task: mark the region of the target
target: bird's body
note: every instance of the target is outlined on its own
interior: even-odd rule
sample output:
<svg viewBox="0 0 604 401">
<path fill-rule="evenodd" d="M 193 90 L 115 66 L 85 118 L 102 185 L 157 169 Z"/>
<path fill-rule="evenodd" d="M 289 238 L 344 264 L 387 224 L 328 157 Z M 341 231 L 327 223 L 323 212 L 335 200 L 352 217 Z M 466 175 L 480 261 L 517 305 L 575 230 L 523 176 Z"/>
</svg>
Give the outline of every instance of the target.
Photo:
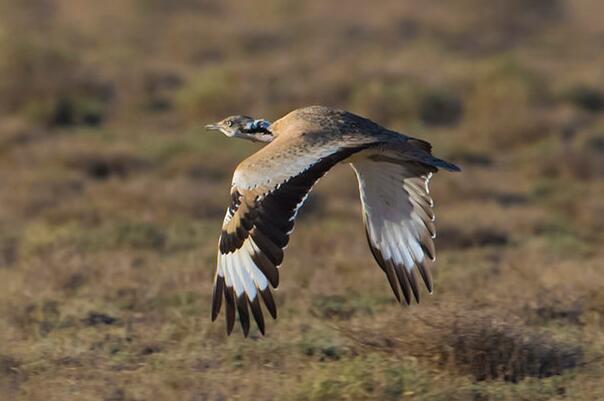
<svg viewBox="0 0 604 401">
<path fill-rule="evenodd" d="M 237 308 L 244 333 L 249 331 L 248 303 L 260 329 L 264 334 L 264 322 L 259 299 L 263 299 L 270 314 L 276 318 L 276 307 L 268 286 L 277 287 L 279 278 L 278 269 L 283 260 L 283 250 L 288 243 L 297 212 L 315 183 L 333 166 L 341 162 L 350 162 L 358 178 L 367 237 L 372 252 L 377 262 L 385 273 L 397 299 L 401 300 L 399 286 L 407 303 L 411 301 L 411 293 L 419 301 L 417 275 L 421 276 L 431 292 L 432 286 L 429 265 L 434 258 L 434 218 L 431 199 L 428 194 L 428 180 L 438 167 L 457 172 L 456 166 L 432 156 L 430 143 L 391 131 L 369 120 L 351 113 L 320 106 L 312 106 L 295 110 L 271 124 L 262 120 L 253 120 L 248 117 L 230 117 L 208 128 L 219 129 L 229 136 L 270 143 L 239 164 L 233 176 L 231 192 L 231 204 L 227 210 L 219 243 L 218 258 L 212 309 L 212 320 L 217 317 L 224 297 L 226 308 L 227 332 L 232 331 Z"/>
</svg>

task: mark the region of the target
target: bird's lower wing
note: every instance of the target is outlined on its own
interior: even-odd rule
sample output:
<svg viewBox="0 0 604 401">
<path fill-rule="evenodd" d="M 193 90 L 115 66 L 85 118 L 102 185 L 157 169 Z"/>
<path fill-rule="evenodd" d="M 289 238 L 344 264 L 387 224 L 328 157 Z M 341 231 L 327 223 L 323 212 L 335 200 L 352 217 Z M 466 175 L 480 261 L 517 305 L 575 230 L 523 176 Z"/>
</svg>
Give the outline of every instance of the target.
<svg viewBox="0 0 604 401">
<path fill-rule="evenodd" d="M 432 210 L 433 202 L 429 195 L 428 182 L 436 168 L 416 162 L 388 163 L 365 159 L 351 164 L 357 175 L 363 209 L 363 215 L 368 242 L 375 259 L 385 273 L 397 299 L 401 301 L 399 285 L 406 303 L 410 303 L 412 294 L 419 303 L 420 295 L 418 284 L 418 274 L 422 278 L 431 293 L 432 283 L 430 265 L 435 256 L 433 240 L 435 236 L 434 215 Z"/>
</svg>

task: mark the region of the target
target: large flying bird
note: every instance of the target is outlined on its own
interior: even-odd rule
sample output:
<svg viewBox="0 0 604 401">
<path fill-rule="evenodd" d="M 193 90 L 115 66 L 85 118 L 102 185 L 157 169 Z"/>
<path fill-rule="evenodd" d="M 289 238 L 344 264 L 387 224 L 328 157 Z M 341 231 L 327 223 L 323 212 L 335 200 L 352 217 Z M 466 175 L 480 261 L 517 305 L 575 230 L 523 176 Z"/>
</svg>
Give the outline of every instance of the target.
<svg viewBox="0 0 604 401">
<path fill-rule="evenodd" d="M 226 212 L 218 247 L 218 259 L 213 294 L 211 318 L 215 320 L 225 299 L 227 334 L 232 333 L 237 309 L 244 335 L 248 335 L 250 324 L 249 308 L 261 333 L 266 332 L 260 297 L 272 317 L 276 319 L 276 307 L 269 285 L 276 289 L 279 283 L 279 271 L 297 213 L 313 186 L 330 168 L 341 162 L 350 163 L 357 176 L 368 243 L 377 263 L 384 272 L 398 302 L 410 303 L 412 295 L 419 303 L 418 274 L 422 278 L 428 290 L 432 292 L 430 265 L 435 259 L 434 242 L 435 234 L 433 206 L 428 187 L 429 179 L 437 170 L 460 171 L 455 165 L 433 156 L 428 142 L 400 134 L 352 113 L 321 106 L 311 106 L 295 110 L 273 123 L 244 116 L 232 116 L 205 128 L 220 131 L 229 137 L 240 138 L 269 144 L 239 164 L 234 173 L 231 190 L 231 203 Z"/>
</svg>

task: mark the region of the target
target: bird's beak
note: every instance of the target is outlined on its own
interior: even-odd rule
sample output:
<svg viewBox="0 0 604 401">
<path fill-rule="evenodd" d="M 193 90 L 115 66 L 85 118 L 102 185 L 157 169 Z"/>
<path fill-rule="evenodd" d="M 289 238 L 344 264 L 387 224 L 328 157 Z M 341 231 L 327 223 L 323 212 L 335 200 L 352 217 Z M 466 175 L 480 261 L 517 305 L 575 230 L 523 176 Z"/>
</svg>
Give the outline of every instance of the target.
<svg viewBox="0 0 604 401">
<path fill-rule="evenodd" d="M 217 124 L 207 124 L 209 125 L 205 125 L 205 129 L 208 130 L 219 130 L 219 128 Z"/>
</svg>

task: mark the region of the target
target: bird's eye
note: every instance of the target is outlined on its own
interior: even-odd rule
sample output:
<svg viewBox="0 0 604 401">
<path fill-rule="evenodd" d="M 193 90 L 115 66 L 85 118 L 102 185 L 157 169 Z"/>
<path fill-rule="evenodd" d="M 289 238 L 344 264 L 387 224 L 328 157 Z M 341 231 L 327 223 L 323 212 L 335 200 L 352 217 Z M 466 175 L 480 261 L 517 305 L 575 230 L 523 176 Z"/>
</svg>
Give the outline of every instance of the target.
<svg viewBox="0 0 604 401">
<path fill-rule="evenodd" d="M 228 120 L 226 123 L 227 126 L 230 127 L 233 125 L 233 121 L 232 120 Z"/>
</svg>

